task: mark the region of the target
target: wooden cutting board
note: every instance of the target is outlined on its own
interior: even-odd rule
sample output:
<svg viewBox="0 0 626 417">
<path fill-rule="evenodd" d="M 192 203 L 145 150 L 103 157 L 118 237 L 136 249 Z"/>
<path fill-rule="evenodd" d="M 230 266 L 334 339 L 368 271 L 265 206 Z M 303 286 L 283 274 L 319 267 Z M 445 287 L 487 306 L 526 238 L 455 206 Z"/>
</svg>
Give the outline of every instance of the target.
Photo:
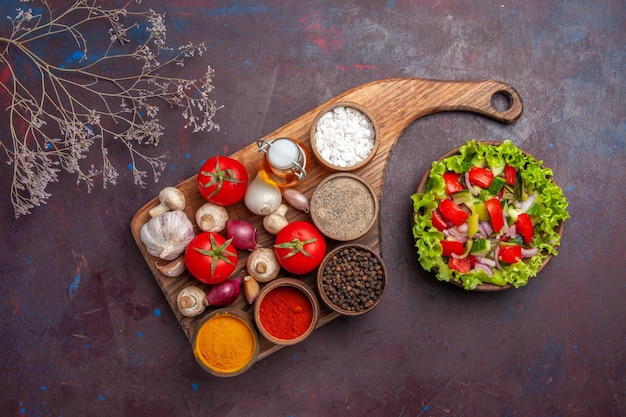
<svg viewBox="0 0 626 417">
<path fill-rule="evenodd" d="M 339 95 L 260 139 L 270 140 L 281 137 L 288 137 L 298 140 L 306 146 L 312 156 L 309 136 L 313 120 L 324 107 L 337 102 L 350 102 L 363 106 L 370 114 L 378 128 L 380 142 L 375 156 L 369 163 L 351 173 L 358 175 L 371 185 L 380 201 L 382 194 L 383 178 L 387 161 L 393 147 L 408 125 L 420 117 L 437 112 L 450 111 L 464 111 L 476 113 L 503 123 L 512 123 L 522 115 L 523 107 L 520 96 L 512 86 L 494 80 L 476 81 L 446 81 L 410 78 L 380 80 L 361 85 Z M 131 222 L 132 234 L 147 264 L 164 294 L 188 339 L 192 340 L 197 324 L 205 314 L 214 309 L 208 309 L 202 316 L 191 318 L 182 316 L 176 306 L 176 296 L 182 288 L 193 284 L 208 289 L 187 272 L 181 276 L 173 278 L 163 275 L 156 267 L 157 262 L 165 263 L 150 255 L 140 238 L 140 229 L 150 218 L 148 211 L 159 203 L 156 197 L 144 205 L 135 215 Z M 262 218 L 251 213 L 242 202 L 228 208 L 230 219 L 246 219 L 257 228 L 258 243 L 265 247 L 271 247 L 274 238 L 263 229 Z M 259 151 L 255 141 L 230 156 L 242 162 L 246 166 L 251 181 L 262 164 L 264 154 Z M 175 186 L 185 194 L 187 203 L 185 211 L 194 224 L 195 212 L 205 201 L 197 190 L 196 175 Z M 313 158 L 307 178 L 295 188 L 310 198 L 317 184 L 333 172 L 325 168 Z M 369 246 L 380 255 L 380 216 L 375 225 L 362 237 L 353 242 Z M 256 361 L 263 359 L 282 347 L 271 343 L 261 337 L 259 355 Z M 338 316 L 320 302 L 321 309 L 318 324 L 319 328 Z M 290 209 L 287 216 L 290 221 L 299 220 L 311 221 L 309 214 Z M 316 272 L 303 276 L 296 277 L 307 283 L 317 294 Z M 252 309 L 242 295 L 231 307 L 239 308 L 251 314 Z M 246 253 L 239 251 L 239 260 L 236 271 L 245 270 Z M 328 240 L 328 251 L 342 243 Z M 492 105 L 503 101 L 508 104 L 497 109 Z"/>
</svg>

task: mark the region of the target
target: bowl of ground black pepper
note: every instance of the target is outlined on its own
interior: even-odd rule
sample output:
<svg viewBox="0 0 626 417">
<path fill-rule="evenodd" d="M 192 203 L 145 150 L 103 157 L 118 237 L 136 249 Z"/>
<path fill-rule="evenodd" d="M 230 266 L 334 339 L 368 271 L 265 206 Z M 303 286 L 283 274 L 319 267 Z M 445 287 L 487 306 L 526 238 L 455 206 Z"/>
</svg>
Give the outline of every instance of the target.
<svg viewBox="0 0 626 417">
<path fill-rule="evenodd" d="M 370 311 L 378 305 L 382 299 L 386 284 L 386 269 L 382 258 L 369 247 L 359 244 L 344 244 L 329 252 L 318 269 L 317 284 L 320 297 L 329 308 L 343 315 L 350 316 L 356 316 Z"/>
<path fill-rule="evenodd" d="M 320 163 L 327 168 L 334 171 L 353 171 L 365 165 L 375 156 L 379 143 L 379 137 L 377 124 L 368 110 L 359 104 L 350 102 L 335 102 L 328 105 L 321 110 L 312 123 L 310 135 L 310 140 L 313 153 Z"/>
<path fill-rule="evenodd" d="M 366 234 L 376 222 L 379 208 L 377 197 L 371 186 L 360 176 L 350 173 L 334 173 L 321 181 L 314 191 L 309 202 L 312 221 L 325 236 L 338 241 L 349 241 L 357 239 Z"/>
<path fill-rule="evenodd" d="M 275 279 L 264 286 L 257 296 L 254 307 L 254 318 L 260 333 L 271 342 L 280 345 L 292 345 L 300 342 L 309 336 L 316 327 L 319 314 L 319 304 L 313 291 L 305 282 L 292 278 L 285 277 Z"/>
</svg>

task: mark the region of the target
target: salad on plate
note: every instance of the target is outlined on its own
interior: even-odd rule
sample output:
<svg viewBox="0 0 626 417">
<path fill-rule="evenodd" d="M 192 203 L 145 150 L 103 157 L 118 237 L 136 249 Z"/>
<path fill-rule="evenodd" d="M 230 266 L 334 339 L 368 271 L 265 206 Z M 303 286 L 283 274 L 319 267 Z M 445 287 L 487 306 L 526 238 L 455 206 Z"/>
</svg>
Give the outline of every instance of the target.
<svg viewBox="0 0 626 417">
<path fill-rule="evenodd" d="M 467 142 L 450 155 L 433 162 L 429 173 L 422 180 L 416 194 L 412 195 L 414 214 L 413 235 L 415 239 L 420 264 L 426 271 L 435 271 L 438 280 L 452 282 L 469 290 L 499 289 L 523 286 L 542 269 L 552 256 L 557 255 L 564 221 L 569 217 L 567 210 L 568 204 L 562 190 L 553 180 L 553 171 L 507 140 L 501 143 L 472 141 Z"/>
</svg>

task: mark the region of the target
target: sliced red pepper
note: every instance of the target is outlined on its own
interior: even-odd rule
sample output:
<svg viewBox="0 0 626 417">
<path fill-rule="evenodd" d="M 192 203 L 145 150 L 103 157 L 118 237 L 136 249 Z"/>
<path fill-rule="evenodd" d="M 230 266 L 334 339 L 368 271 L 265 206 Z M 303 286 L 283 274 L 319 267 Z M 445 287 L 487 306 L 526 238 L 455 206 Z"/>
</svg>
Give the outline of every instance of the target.
<svg viewBox="0 0 626 417">
<path fill-rule="evenodd" d="M 530 216 L 526 213 L 521 213 L 518 218 L 515 224 L 516 226 L 516 231 L 523 237 L 525 244 L 529 244 L 533 241 L 534 231 L 533 224 Z"/>
<path fill-rule="evenodd" d="M 460 241 L 440 240 L 443 249 L 442 254 L 444 256 L 450 256 L 454 253 L 455 254 L 460 255 L 464 254 L 465 250 L 464 244 Z"/>
<path fill-rule="evenodd" d="M 497 233 L 501 230 L 504 225 L 503 215 L 502 208 L 500 202 L 497 198 L 493 198 L 486 201 L 485 204 L 491 220 L 491 223 L 495 233 Z"/>
<path fill-rule="evenodd" d="M 517 170 L 508 164 L 507 163 L 503 172 L 503 176 L 505 180 L 508 184 L 513 185 L 515 184 L 516 171 Z"/>
<path fill-rule="evenodd" d="M 455 225 L 460 226 L 466 221 L 469 216 L 469 214 L 462 210 L 460 206 L 456 204 L 450 199 L 445 199 L 440 203 L 438 208 L 443 217 L 448 220 L 452 221 Z"/>
<path fill-rule="evenodd" d="M 432 214 L 431 219 L 433 226 L 439 230 L 439 231 L 443 231 L 447 229 L 449 227 L 447 222 L 446 221 L 439 212 L 435 209 L 436 210 L 432 210 Z"/>
<path fill-rule="evenodd" d="M 468 174 L 470 184 L 478 186 L 482 188 L 488 188 L 490 185 L 494 177 L 492 172 L 486 168 L 476 167 L 472 167 L 469 171 L 469 176 Z"/>
<path fill-rule="evenodd" d="M 461 174 L 459 174 L 452 172 L 447 172 L 443 174 L 446 187 L 446 192 L 450 195 L 457 192 L 467 189 L 459 180 Z"/>
<path fill-rule="evenodd" d="M 514 263 L 522 259 L 522 250 L 521 246 L 515 245 L 510 246 L 506 245 L 507 246 L 500 246 L 498 256 L 498 260 L 508 263 Z"/>
<path fill-rule="evenodd" d="M 474 259 L 471 255 L 463 259 L 459 259 L 452 257 L 449 258 L 448 263 L 448 267 L 461 273 L 468 273 L 472 268 L 474 263 Z"/>
</svg>

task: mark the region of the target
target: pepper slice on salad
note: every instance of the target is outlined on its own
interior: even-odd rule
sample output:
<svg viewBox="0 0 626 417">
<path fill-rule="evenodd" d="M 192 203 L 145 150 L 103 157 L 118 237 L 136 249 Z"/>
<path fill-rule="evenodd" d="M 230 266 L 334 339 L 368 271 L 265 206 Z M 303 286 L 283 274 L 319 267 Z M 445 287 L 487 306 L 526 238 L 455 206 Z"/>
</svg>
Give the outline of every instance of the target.
<svg viewBox="0 0 626 417">
<path fill-rule="evenodd" d="M 412 195 L 415 217 L 413 232 L 421 265 L 428 271 L 436 269 L 437 279 L 445 281 L 460 280 L 466 289 L 471 290 L 484 282 L 501 286 L 509 284 L 518 287 L 525 285 L 538 271 L 545 259 L 558 253 L 557 248 L 560 243 L 559 225 L 570 216 L 567 211 L 568 204 L 562 191 L 552 180 L 553 172 L 506 140 L 498 146 L 472 140 L 461 147 L 457 153 L 442 160 L 433 162 L 424 192 Z"/>
</svg>

